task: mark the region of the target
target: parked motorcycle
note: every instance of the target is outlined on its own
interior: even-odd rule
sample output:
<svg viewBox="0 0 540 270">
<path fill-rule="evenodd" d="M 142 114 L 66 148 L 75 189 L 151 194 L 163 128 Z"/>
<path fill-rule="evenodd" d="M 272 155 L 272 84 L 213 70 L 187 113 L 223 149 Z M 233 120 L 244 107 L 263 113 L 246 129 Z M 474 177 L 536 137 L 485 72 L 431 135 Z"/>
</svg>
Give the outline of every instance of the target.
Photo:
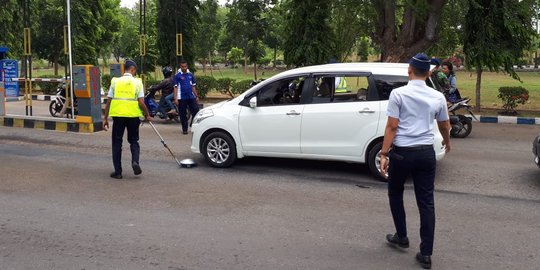
<svg viewBox="0 0 540 270">
<path fill-rule="evenodd" d="M 168 106 L 164 107 L 163 110 L 166 114 L 167 115 L 162 115 L 162 114 L 158 108 L 159 108 L 159 103 L 155 101 L 155 91 L 147 91 L 144 98 L 145 105 L 146 105 L 148 109 L 150 114 L 152 117 L 156 117 L 156 116 L 162 119 L 169 119 L 179 123 L 180 119 L 178 115 L 178 110 L 174 104 L 172 108 Z M 168 112 L 172 110 L 175 112 L 171 113 Z"/>
<path fill-rule="evenodd" d="M 450 135 L 457 138 L 465 138 L 471 133 L 472 129 L 472 121 L 471 117 L 475 119 L 477 122 L 478 120 L 471 110 L 471 106 L 467 103 L 471 100 L 468 98 L 466 98 L 450 104 L 448 108 L 450 115 L 451 130 Z M 457 114 L 456 111 L 463 108 L 468 111 L 471 116 L 469 117 L 461 114 Z"/>
<path fill-rule="evenodd" d="M 52 117 L 59 117 L 66 102 L 66 86 L 65 82 L 60 84 L 56 90 L 56 95 L 52 98 L 50 103 L 49 106 L 49 111 Z M 67 117 L 71 117 L 71 108 L 66 108 L 65 113 Z M 75 96 L 74 100 L 75 108 L 75 114 L 77 114 L 77 105 L 76 107 L 77 102 L 77 98 Z"/>
</svg>

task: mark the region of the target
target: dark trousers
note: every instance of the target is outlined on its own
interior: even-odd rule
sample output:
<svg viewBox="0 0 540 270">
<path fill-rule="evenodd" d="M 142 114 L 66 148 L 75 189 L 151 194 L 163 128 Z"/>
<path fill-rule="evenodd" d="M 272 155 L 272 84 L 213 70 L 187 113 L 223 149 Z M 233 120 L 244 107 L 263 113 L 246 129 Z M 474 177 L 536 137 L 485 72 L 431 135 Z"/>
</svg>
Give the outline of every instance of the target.
<svg viewBox="0 0 540 270">
<path fill-rule="evenodd" d="M 179 114 L 181 122 L 183 132 L 187 132 L 188 131 L 187 108 L 188 108 L 188 106 L 192 116 L 193 117 L 198 113 L 199 109 L 196 99 L 180 99 L 179 102 Z"/>
<path fill-rule="evenodd" d="M 404 185 L 408 177 L 412 175 L 416 200 L 420 215 L 420 236 L 421 240 L 420 249 L 422 255 L 431 256 L 433 249 L 435 222 L 434 193 L 434 185 L 436 166 L 435 154 L 431 146 L 418 150 L 407 150 L 407 148 L 393 149 L 390 155 L 388 188 L 389 202 L 396 231 L 399 237 L 407 237 L 406 216 L 403 200 Z"/>
<path fill-rule="evenodd" d="M 135 162 L 139 163 L 139 159 L 140 147 L 138 142 L 139 140 L 139 134 L 140 118 L 114 117 L 113 116 L 112 135 L 112 154 L 114 169 L 116 173 L 121 174 L 122 172 L 121 158 L 122 154 L 122 147 L 124 131 L 127 129 L 127 139 L 130 145 L 131 155 L 132 159 L 132 163 Z"/>
</svg>

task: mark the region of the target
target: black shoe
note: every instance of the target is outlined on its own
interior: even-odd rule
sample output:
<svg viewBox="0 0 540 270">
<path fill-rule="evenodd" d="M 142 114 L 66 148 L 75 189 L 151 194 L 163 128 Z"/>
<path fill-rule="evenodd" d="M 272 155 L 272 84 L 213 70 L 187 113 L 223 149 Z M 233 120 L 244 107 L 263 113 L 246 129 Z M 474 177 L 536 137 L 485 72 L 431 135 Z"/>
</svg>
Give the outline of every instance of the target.
<svg viewBox="0 0 540 270">
<path fill-rule="evenodd" d="M 133 170 L 135 175 L 140 175 L 142 172 L 140 165 L 136 162 L 133 162 L 132 165 Z"/>
<path fill-rule="evenodd" d="M 122 179 L 123 178 L 121 173 L 112 172 L 110 175 L 111 178 L 120 179 Z"/>
<path fill-rule="evenodd" d="M 185 135 L 189 134 L 188 133 L 188 131 L 183 131 L 182 133 Z"/>
<path fill-rule="evenodd" d="M 423 267 L 421 268 L 427 269 L 431 269 L 431 264 L 432 266 L 431 260 L 431 256 L 425 256 L 418 252 L 415 257 L 417 262 Z"/>
<path fill-rule="evenodd" d="M 400 238 L 397 234 L 391 235 L 393 234 L 388 234 L 386 235 L 386 239 L 388 243 L 394 246 L 397 246 L 401 248 L 408 248 L 409 246 L 409 241 L 407 237 Z"/>
</svg>

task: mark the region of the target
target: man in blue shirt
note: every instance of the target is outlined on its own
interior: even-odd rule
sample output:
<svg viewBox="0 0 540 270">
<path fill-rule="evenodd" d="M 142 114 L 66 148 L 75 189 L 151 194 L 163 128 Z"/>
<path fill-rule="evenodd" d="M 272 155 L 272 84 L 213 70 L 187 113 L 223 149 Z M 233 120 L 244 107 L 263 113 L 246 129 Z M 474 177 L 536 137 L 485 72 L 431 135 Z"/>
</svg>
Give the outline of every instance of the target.
<svg viewBox="0 0 540 270">
<path fill-rule="evenodd" d="M 416 199 L 420 214 L 420 252 L 416 254 L 416 259 L 424 269 L 431 269 L 431 257 L 433 249 L 435 222 L 434 193 L 434 186 L 436 163 L 435 154 L 433 146 L 434 136 L 433 125 L 436 118 L 438 128 L 443 138 L 443 144 L 446 148 L 446 152 L 450 152 L 450 143 L 449 138 L 450 126 L 445 97 L 441 92 L 435 91 L 426 85 L 425 81 L 430 74 L 430 59 L 424 54 L 417 54 L 410 60 L 408 69 L 409 81 L 407 85 L 393 90 L 389 97 L 387 112 L 388 117 L 381 154 L 381 170 L 384 176 L 388 171 L 388 193 L 390 207 L 396 230 L 396 234 L 387 234 L 386 239 L 389 244 L 403 248 L 409 248 L 403 198 L 404 184 L 408 177 L 412 175 Z"/>
<path fill-rule="evenodd" d="M 188 69 L 187 62 L 183 61 L 180 64 L 180 72 L 175 75 L 174 80 L 174 101 L 177 106 L 179 110 L 179 114 L 182 126 L 182 134 L 188 134 L 188 129 L 187 111 L 188 106 L 193 118 L 199 110 L 198 103 L 198 94 L 195 87 L 196 81 L 194 76 Z"/>
</svg>

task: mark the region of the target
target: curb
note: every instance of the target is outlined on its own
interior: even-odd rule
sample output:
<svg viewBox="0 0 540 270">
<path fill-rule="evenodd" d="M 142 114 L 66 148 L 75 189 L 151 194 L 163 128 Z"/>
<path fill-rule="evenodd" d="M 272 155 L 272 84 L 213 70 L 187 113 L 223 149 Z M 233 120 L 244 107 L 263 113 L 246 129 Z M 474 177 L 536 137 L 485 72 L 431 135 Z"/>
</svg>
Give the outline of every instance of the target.
<svg viewBox="0 0 540 270">
<path fill-rule="evenodd" d="M 90 133 L 97 132 L 103 130 L 102 122 L 94 123 L 78 123 L 71 119 L 57 119 L 51 120 L 50 118 L 40 117 L 16 116 L 0 116 L 0 126 L 25 128 L 40 129 L 59 131 L 67 132 Z"/>
<path fill-rule="evenodd" d="M 536 125 L 540 125 L 540 118 L 536 118 L 530 117 L 531 118 L 523 117 L 501 116 L 486 116 L 476 115 L 476 117 L 480 120 L 478 121 L 473 119 L 474 122 L 490 123 L 507 124 L 515 124 Z"/>
</svg>

